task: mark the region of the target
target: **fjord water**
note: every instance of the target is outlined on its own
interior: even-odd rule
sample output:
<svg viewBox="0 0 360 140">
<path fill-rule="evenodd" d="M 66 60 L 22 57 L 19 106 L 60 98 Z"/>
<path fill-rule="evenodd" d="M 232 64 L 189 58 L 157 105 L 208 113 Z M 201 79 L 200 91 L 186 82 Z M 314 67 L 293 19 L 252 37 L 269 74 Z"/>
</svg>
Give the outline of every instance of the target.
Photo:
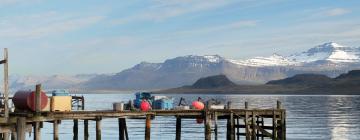
<svg viewBox="0 0 360 140">
<path fill-rule="evenodd" d="M 232 101 L 234 107 L 239 108 L 244 108 L 244 101 L 249 102 L 249 108 L 272 108 L 276 106 L 276 100 L 280 100 L 287 111 L 287 139 L 326 139 L 345 140 L 360 139 L 360 96 L 333 96 L 322 95 L 310 96 L 280 95 L 234 95 L 212 94 L 205 95 L 201 94 L 167 94 L 174 97 L 176 104 L 179 100 L 183 96 L 189 104 L 199 96 L 206 100 L 213 98 L 225 101 Z M 86 109 L 91 110 L 112 109 L 112 102 L 127 101 L 134 98 L 134 94 L 126 92 L 117 94 L 84 94 L 86 103 Z M 168 140 L 175 139 L 175 117 L 157 117 L 152 121 L 151 138 L 155 140 Z M 203 124 L 196 124 L 196 121 L 192 119 L 187 119 L 182 121 L 182 139 L 187 140 L 200 140 L 204 139 L 204 131 Z M 102 120 L 102 138 L 105 140 L 111 140 L 118 139 L 118 132 L 117 119 L 105 119 Z M 127 119 L 129 136 L 131 140 L 140 140 L 144 139 L 144 120 L 138 120 Z M 60 139 L 72 139 L 72 121 L 62 121 L 59 129 Z M 42 130 L 42 139 L 52 139 L 52 124 L 48 123 L 44 123 L 44 127 Z M 226 120 L 219 120 L 219 139 L 225 139 L 226 135 Z M 95 122 L 91 121 L 89 123 L 90 139 L 95 139 Z M 79 139 L 83 139 L 83 129 L 82 120 L 79 123 Z"/>
</svg>

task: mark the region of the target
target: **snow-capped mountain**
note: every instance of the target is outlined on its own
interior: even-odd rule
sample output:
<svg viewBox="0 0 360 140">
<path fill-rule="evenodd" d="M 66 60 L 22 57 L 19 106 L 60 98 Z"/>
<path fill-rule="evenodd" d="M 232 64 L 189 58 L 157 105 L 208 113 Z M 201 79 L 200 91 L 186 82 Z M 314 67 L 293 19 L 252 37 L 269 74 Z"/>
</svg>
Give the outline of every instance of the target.
<svg viewBox="0 0 360 140">
<path fill-rule="evenodd" d="M 32 87 L 38 83 L 42 83 L 45 88 L 71 88 L 94 89 L 144 89 L 167 88 L 177 87 L 185 85 L 190 85 L 200 78 L 214 75 L 225 74 L 229 79 L 238 84 L 258 84 L 265 83 L 271 80 L 276 80 L 286 78 L 298 74 L 306 73 L 323 74 L 331 77 L 335 77 L 350 70 L 360 69 L 360 48 L 346 47 L 333 42 L 329 42 L 309 49 L 303 52 L 285 55 L 274 54 L 268 57 L 257 57 L 241 60 L 228 59 L 217 55 L 207 55 L 203 56 L 189 55 L 168 59 L 161 63 L 142 62 L 130 68 L 114 74 L 96 75 L 82 75 L 68 76 L 64 75 L 44 76 L 24 76 L 14 75 L 10 77 L 10 87 L 14 89 L 27 89 Z"/>
<path fill-rule="evenodd" d="M 258 57 L 242 60 L 227 59 L 217 55 L 207 55 L 203 56 L 189 55 L 166 60 L 162 63 L 153 63 L 143 62 L 133 67 L 120 72 L 114 75 L 100 76 L 90 80 L 82 86 L 86 88 L 99 89 L 132 89 L 167 88 L 193 84 L 199 78 L 213 75 L 224 74 L 233 81 L 239 84 L 244 84 L 264 83 L 268 81 L 280 79 L 292 76 L 297 74 L 308 73 L 323 74 L 334 77 L 353 69 L 360 69 L 360 49 L 344 46 L 331 42 L 313 47 L 306 51 L 283 56 L 278 54 L 274 54 L 268 57 Z"/>
<path fill-rule="evenodd" d="M 257 57 L 249 59 L 243 60 L 233 60 L 229 59 L 228 61 L 239 65 L 259 67 L 268 66 L 295 66 L 306 65 L 309 63 L 314 63 L 319 62 L 323 63 L 325 61 L 331 63 L 337 64 L 342 63 L 360 63 L 360 48 L 355 48 L 343 46 L 333 42 L 329 42 L 321 45 L 316 46 L 304 52 L 298 53 L 293 54 L 288 56 L 283 56 L 278 54 L 274 54 L 269 57 Z"/>
<path fill-rule="evenodd" d="M 335 63 L 355 63 L 360 62 L 360 48 L 356 48 L 346 47 L 333 42 L 329 42 L 312 48 L 305 52 L 294 54 L 288 57 L 288 59 L 299 62 L 303 62 L 307 63 L 317 61 L 322 61 L 326 60 Z"/>
<path fill-rule="evenodd" d="M 298 64 L 297 62 L 289 59 L 285 57 L 275 53 L 269 57 L 257 57 L 245 60 L 235 60 L 229 59 L 227 60 L 235 64 L 247 66 L 281 66 L 294 65 Z"/>
</svg>

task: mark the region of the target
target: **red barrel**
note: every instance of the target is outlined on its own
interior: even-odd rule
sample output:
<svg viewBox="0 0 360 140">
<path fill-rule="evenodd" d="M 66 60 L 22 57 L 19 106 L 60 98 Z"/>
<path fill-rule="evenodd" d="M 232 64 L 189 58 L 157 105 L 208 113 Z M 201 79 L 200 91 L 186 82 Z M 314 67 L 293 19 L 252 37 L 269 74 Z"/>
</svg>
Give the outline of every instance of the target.
<svg viewBox="0 0 360 140">
<path fill-rule="evenodd" d="M 35 111 L 35 91 L 17 91 L 14 96 L 12 100 L 14 104 L 16 109 L 22 110 L 26 110 Z M 48 103 L 48 97 L 45 92 L 41 91 L 40 94 L 41 104 L 40 106 L 42 111 L 47 105 Z"/>
</svg>

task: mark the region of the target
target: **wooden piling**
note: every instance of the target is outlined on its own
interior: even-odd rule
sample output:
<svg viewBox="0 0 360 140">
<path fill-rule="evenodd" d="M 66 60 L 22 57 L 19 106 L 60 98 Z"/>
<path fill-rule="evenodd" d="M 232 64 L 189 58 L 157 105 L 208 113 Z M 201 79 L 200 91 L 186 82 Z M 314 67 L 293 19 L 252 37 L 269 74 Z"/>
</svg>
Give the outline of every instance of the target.
<svg viewBox="0 0 360 140">
<path fill-rule="evenodd" d="M 40 126 L 40 122 L 34 122 L 33 125 L 34 140 L 40 140 L 41 138 L 41 131 L 39 130 L 41 130 Z"/>
<path fill-rule="evenodd" d="M 274 140 L 277 140 L 278 139 L 277 134 L 277 122 L 276 124 L 277 120 L 275 112 L 275 110 L 273 110 L 273 116 L 272 121 L 273 127 L 273 131 L 272 135 Z"/>
<path fill-rule="evenodd" d="M 246 140 L 250 140 L 249 127 L 249 123 L 248 122 L 249 114 L 247 110 L 245 113 L 244 124 L 245 122 L 245 134 Z"/>
<path fill-rule="evenodd" d="M 26 118 L 24 117 L 19 117 L 18 119 L 17 117 L 16 128 L 16 140 L 25 140 L 25 136 L 26 124 Z"/>
<path fill-rule="evenodd" d="M 237 127 L 236 128 L 237 140 L 240 140 L 240 134 L 239 136 L 240 130 L 240 124 L 239 117 L 236 117 L 236 119 L 237 123 L 236 121 Z"/>
<path fill-rule="evenodd" d="M 230 114 L 230 140 L 235 140 L 235 129 L 234 126 L 235 128 L 234 114 L 232 111 Z"/>
<path fill-rule="evenodd" d="M 97 117 L 99 118 L 96 118 L 96 140 L 101 140 L 101 118 Z"/>
<path fill-rule="evenodd" d="M 11 140 L 17 140 L 17 136 L 16 132 L 11 132 Z"/>
<path fill-rule="evenodd" d="M 84 120 L 84 140 L 88 140 L 89 136 L 88 125 L 88 120 Z"/>
<path fill-rule="evenodd" d="M 58 120 L 54 120 L 53 123 L 53 140 L 59 140 L 59 130 L 58 126 L 59 122 Z"/>
<path fill-rule="evenodd" d="M 255 130 L 256 130 L 255 118 L 255 114 L 253 110 L 252 113 L 252 124 L 251 122 L 252 126 L 251 131 L 252 129 L 251 133 L 252 131 L 251 135 L 252 133 L 251 139 L 254 140 L 256 139 L 256 135 L 257 135 Z"/>
<path fill-rule="evenodd" d="M 205 140 L 211 140 L 211 119 L 210 115 L 212 115 L 207 111 L 206 110 L 204 116 L 205 114 L 205 122 L 204 120 L 205 126 Z"/>
<path fill-rule="evenodd" d="M 10 133 L 6 132 L 7 133 L 3 133 L 3 140 L 9 140 L 10 136 Z"/>
<path fill-rule="evenodd" d="M 78 140 L 78 119 L 74 119 L 73 122 L 73 140 Z"/>
<path fill-rule="evenodd" d="M 125 140 L 125 127 L 126 127 L 124 123 L 125 122 L 125 118 L 118 118 L 119 132 L 119 140 Z"/>
<path fill-rule="evenodd" d="M 282 106 L 280 101 L 277 100 L 277 109 L 281 109 L 281 105 Z"/>
<path fill-rule="evenodd" d="M 180 117 L 176 117 L 176 140 L 181 140 L 181 118 Z"/>
<path fill-rule="evenodd" d="M 36 86 L 35 95 L 35 111 L 38 116 L 41 110 L 41 84 L 37 84 Z"/>
<path fill-rule="evenodd" d="M 215 140 L 218 140 L 218 117 L 217 112 L 214 112 L 214 134 Z"/>
<path fill-rule="evenodd" d="M 248 102 L 245 102 L 245 109 L 248 109 Z"/>
<path fill-rule="evenodd" d="M 151 115 L 149 114 L 146 115 L 145 131 L 145 140 L 150 140 L 151 134 L 150 136 L 151 126 Z"/>
<path fill-rule="evenodd" d="M 8 75 L 8 49 L 6 48 L 4 48 L 4 60 L 3 60 L 0 62 L 4 64 L 4 88 L 3 86 L 4 90 L 4 116 L 7 120 L 9 117 L 9 109 L 8 98 L 9 100 L 8 93 L 8 78 L 9 80 Z M 8 139 L 8 134 L 3 133 L 5 134 L 3 134 L 3 139 Z M 7 136 L 4 136 L 5 135 Z"/>
</svg>

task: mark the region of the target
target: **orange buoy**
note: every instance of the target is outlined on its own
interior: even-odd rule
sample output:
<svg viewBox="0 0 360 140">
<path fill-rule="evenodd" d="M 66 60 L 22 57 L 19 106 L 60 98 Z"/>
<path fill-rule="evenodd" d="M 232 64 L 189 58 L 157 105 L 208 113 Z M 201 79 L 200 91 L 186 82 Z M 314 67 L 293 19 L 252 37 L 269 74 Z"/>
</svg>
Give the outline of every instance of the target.
<svg viewBox="0 0 360 140">
<path fill-rule="evenodd" d="M 195 101 L 191 103 L 193 104 L 192 105 L 195 109 L 200 110 L 204 109 L 204 103 L 203 103 L 199 101 Z"/>
<path fill-rule="evenodd" d="M 151 106 L 149 102 L 145 100 L 142 100 L 140 104 L 140 107 L 141 111 L 147 111 L 151 110 Z"/>
</svg>

